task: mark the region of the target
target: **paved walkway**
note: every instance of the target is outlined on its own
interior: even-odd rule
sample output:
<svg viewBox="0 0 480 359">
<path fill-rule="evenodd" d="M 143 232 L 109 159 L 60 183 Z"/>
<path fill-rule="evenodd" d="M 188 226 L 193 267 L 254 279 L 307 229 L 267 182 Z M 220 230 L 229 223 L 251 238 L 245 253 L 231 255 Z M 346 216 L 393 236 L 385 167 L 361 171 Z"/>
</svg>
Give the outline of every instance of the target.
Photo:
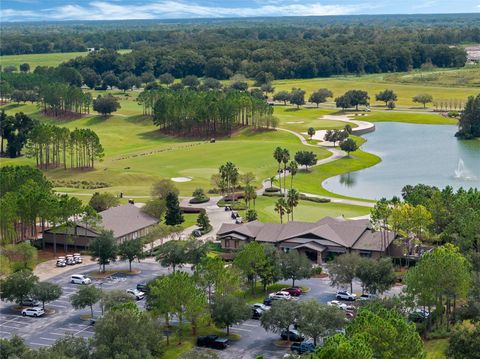
<svg viewBox="0 0 480 359">
<path fill-rule="evenodd" d="M 350 117 L 356 118 L 360 118 L 365 116 L 357 116 L 350 114 L 348 115 L 325 115 L 319 119 L 321 120 L 334 121 L 340 121 L 356 125 L 356 127 L 352 128 L 352 134 L 356 135 L 360 135 L 371 132 L 375 131 L 375 126 L 373 123 L 361 120 L 353 119 Z M 333 142 L 329 142 L 323 140 L 327 130 L 319 130 L 312 136 L 312 140 L 318 140 L 323 147 L 334 147 Z M 304 135 L 308 135 L 305 131 Z M 338 142 L 335 144 L 338 145 Z"/>
</svg>

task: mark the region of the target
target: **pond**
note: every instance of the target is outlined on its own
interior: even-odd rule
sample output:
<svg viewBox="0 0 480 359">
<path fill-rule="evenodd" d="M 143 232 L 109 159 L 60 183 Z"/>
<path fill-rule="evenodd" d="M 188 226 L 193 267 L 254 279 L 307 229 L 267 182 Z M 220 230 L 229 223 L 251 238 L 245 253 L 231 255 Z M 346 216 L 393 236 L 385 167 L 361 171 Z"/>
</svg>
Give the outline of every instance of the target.
<svg viewBox="0 0 480 359">
<path fill-rule="evenodd" d="M 361 148 L 382 158 L 382 162 L 370 168 L 330 178 L 323 182 L 324 188 L 332 192 L 347 196 L 360 198 L 377 199 L 384 197 L 390 198 L 395 195 L 400 196 L 402 187 L 408 184 L 413 185 L 421 183 L 435 186 L 442 188 L 449 185 L 456 189 L 461 187 L 468 188 L 473 187 L 480 188 L 480 140 L 460 141 L 455 138 L 456 126 L 446 125 L 424 125 L 386 122 L 376 124 L 376 131 L 363 136 L 368 140 Z"/>
</svg>

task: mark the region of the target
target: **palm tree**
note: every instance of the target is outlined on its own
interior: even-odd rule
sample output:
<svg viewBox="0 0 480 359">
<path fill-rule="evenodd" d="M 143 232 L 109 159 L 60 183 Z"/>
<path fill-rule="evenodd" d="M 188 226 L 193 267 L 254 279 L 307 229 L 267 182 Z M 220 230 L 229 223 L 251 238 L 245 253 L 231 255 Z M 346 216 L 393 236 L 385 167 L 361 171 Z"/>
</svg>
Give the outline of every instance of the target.
<svg viewBox="0 0 480 359">
<path fill-rule="evenodd" d="M 220 166 L 219 171 L 219 173 L 222 179 L 226 182 L 227 186 L 227 192 L 229 192 L 233 196 L 233 192 L 238 180 L 239 174 L 238 170 L 235 165 L 231 162 L 228 162 L 224 165 Z"/>
<path fill-rule="evenodd" d="M 287 200 L 287 205 L 290 210 L 291 216 L 291 217 L 292 222 L 294 218 L 293 217 L 294 208 L 299 204 L 300 192 L 293 188 L 288 191 Z"/>
<path fill-rule="evenodd" d="M 272 176 L 268 179 L 270 182 L 270 188 L 273 188 L 273 181 L 275 180 L 276 176 Z"/>
<path fill-rule="evenodd" d="M 286 212 L 287 204 L 284 198 L 279 198 L 275 205 L 275 209 L 274 207 L 275 212 L 279 213 L 281 223 L 283 223 L 283 216 Z"/>
<path fill-rule="evenodd" d="M 252 200 L 256 198 L 256 192 L 254 187 L 250 185 L 247 185 L 244 190 L 245 202 L 249 209 L 250 209 L 250 205 L 251 201 Z"/>
<path fill-rule="evenodd" d="M 284 180 L 284 192 L 286 197 L 286 173 L 288 161 L 290 160 L 290 155 L 288 149 L 287 150 L 286 148 L 282 150 L 283 155 L 282 156 L 282 161 L 284 165 L 284 174 L 283 172 Z"/>
<path fill-rule="evenodd" d="M 273 156 L 278 163 L 278 169 L 277 174 L 281 173 L 280 172 L 280 168 L 283 158 L 283 149 L 280 147 L 276 147 L 276 148 L 274 151 L 274 152 Z"/>
<path fill-rule="evenodd" d="M 296 161 L 292 161 L 289 163 L 289 167 L 291 176 L 291 190 L 293 187 L 293 178 L 296 174 L 298 170 L 298 165 Z"/>
</svg>

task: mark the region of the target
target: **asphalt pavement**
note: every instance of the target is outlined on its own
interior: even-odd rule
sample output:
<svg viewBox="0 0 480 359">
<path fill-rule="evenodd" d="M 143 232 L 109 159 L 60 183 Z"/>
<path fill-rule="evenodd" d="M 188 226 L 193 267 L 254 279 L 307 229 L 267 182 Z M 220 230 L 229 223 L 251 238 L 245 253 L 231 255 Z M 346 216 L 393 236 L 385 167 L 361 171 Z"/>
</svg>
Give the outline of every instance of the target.
<svg viewBox="0 0 480 359">
<path fill-rule="evenodd" d="M 51 303 L 46 303 L 46 309 L 55 311 L 40 318 L 24 317 L 15 308 L 15 304 L 7 302 L 0 302 L 0 338 L 11 338 L 14 334 L 22 337 L 28 345 L 34 348 L 46 347 L 51 345 L 57 340 L 67 335 L 88 338 L 93 336 L 93 328 L 88 321 L 81 320 L 81 315 L 90 315 L 90 308 L 75 311 L 70 303 L 70 296 L 77 291 L 80 285 L 70 283 L 70 275 L 75 274 L 85 274 L 98 269 L 98 264 L 79 267 L 66 267 L 62 274 L 52 277 L 49 281 L 62 286 L 63 294 L 59 299 Z M 276 346 L 275 344 L 280 338 L 279 334 L 265 331 L 260 325 L 260 321 L 251 319 L 231 327 L 231 332 L 241 335 L 241 339 L 237 341 L 232 341 L 230 347 L 219 353 L 224 358 L 253 358 L 262 354 L 265 359 L 272 358 L 282 358 L 290 349 Z M 151 261 L 146 261 L 141 263 L 133 262 L 133 268 L 141 270 L 141 274 L 130 276 L 116 276 L 110 279 L 92 280 L 93 284 L 107 291 L 114 289 L 124 290 L 136 287 L 137 282 L 145 282 L 162 274 L 172 273 L 170 269 L 162 267 L 158 263 Z M 323 303 L 335 299 L 336 288 L 330 286 L 329 278 L 313 278 L 296 281 L 295 285 L 309 287 L 310 291 L 300 296 L 299 300 L 314 298 Z M 117 262 L 108 266 L 108 270 L 128 268 L 128 264 L 124 262 Z M 97 303 L 94 307 L 94 316 L 101 316 L 101 308 Z M 354 281 L 354 292 L 361 292 L 360 283 Z M 385 295 L 398 294 L 400 287 L 395 287 Z M 140 308 L 144 308 L 146 300 L 136 301 Z M 289 285 L 291 285 L 291 281 L 283 281 Z"/>
</svg>

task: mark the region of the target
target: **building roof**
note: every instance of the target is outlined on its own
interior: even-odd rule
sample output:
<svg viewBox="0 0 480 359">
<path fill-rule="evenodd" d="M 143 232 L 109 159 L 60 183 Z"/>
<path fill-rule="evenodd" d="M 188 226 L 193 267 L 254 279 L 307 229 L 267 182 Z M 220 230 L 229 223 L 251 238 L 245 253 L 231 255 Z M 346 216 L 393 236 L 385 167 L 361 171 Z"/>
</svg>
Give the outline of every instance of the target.
<svg viewBox="0 0 480 359">
<path fill-rule="evenodd" d="M 340 218 L 325 217 L 316 222 L 303 222 L 293 221 L 285 224 L 263 223 L 257 221 L 244 224 L 223 224 L 217 234 L 220 237 L 235 233 L 241 234 L 250 239 L 254 239 L 261 242 L 275 243 L 286 242 L 298 243 L 298 239 L 303 238 L 308 238 L 311 247 L 316 240 L 326 240 L 336 245 L 347 248 L 362 250 L 383 251 L 380 233 L 373 231 L 369 219 L 351 220 L 347 220 Z M 395 236 L 393 232 L 389 232 L 387 246 L 392 242 Z"/>
<path fill-rule="evenodd" d="M 157 224 L 159 221 L 145 213 L 133 204 L 126 204 L 113 207 L 99 213 L 103 227 L 107 230 L 111 230 L 113 233 L 115 238 L 118 238 L 141 229 Z"/>
<path fill-rule="evenodd" d="M 98 213 L 101 219 L 98 224 L 95 225 L 96 228 L 100 227 L 101 228 L 112 231 L 115 238 L 119 238 L 128 234 L 142 229 L 157 224 L 159 221 L 145 213 L 133 204 L 123 204 Z M 94 229 L 92 225 L 88 225 L 83 222 L 77 223 L 76 236 L 96 237 L 99 233 L 98 229 Z M 74 228 L 62 225 L 57 227 L 49 229 L 45 232 L 60 234 L 72 235 L 76 232 Z"/>
</svg>

